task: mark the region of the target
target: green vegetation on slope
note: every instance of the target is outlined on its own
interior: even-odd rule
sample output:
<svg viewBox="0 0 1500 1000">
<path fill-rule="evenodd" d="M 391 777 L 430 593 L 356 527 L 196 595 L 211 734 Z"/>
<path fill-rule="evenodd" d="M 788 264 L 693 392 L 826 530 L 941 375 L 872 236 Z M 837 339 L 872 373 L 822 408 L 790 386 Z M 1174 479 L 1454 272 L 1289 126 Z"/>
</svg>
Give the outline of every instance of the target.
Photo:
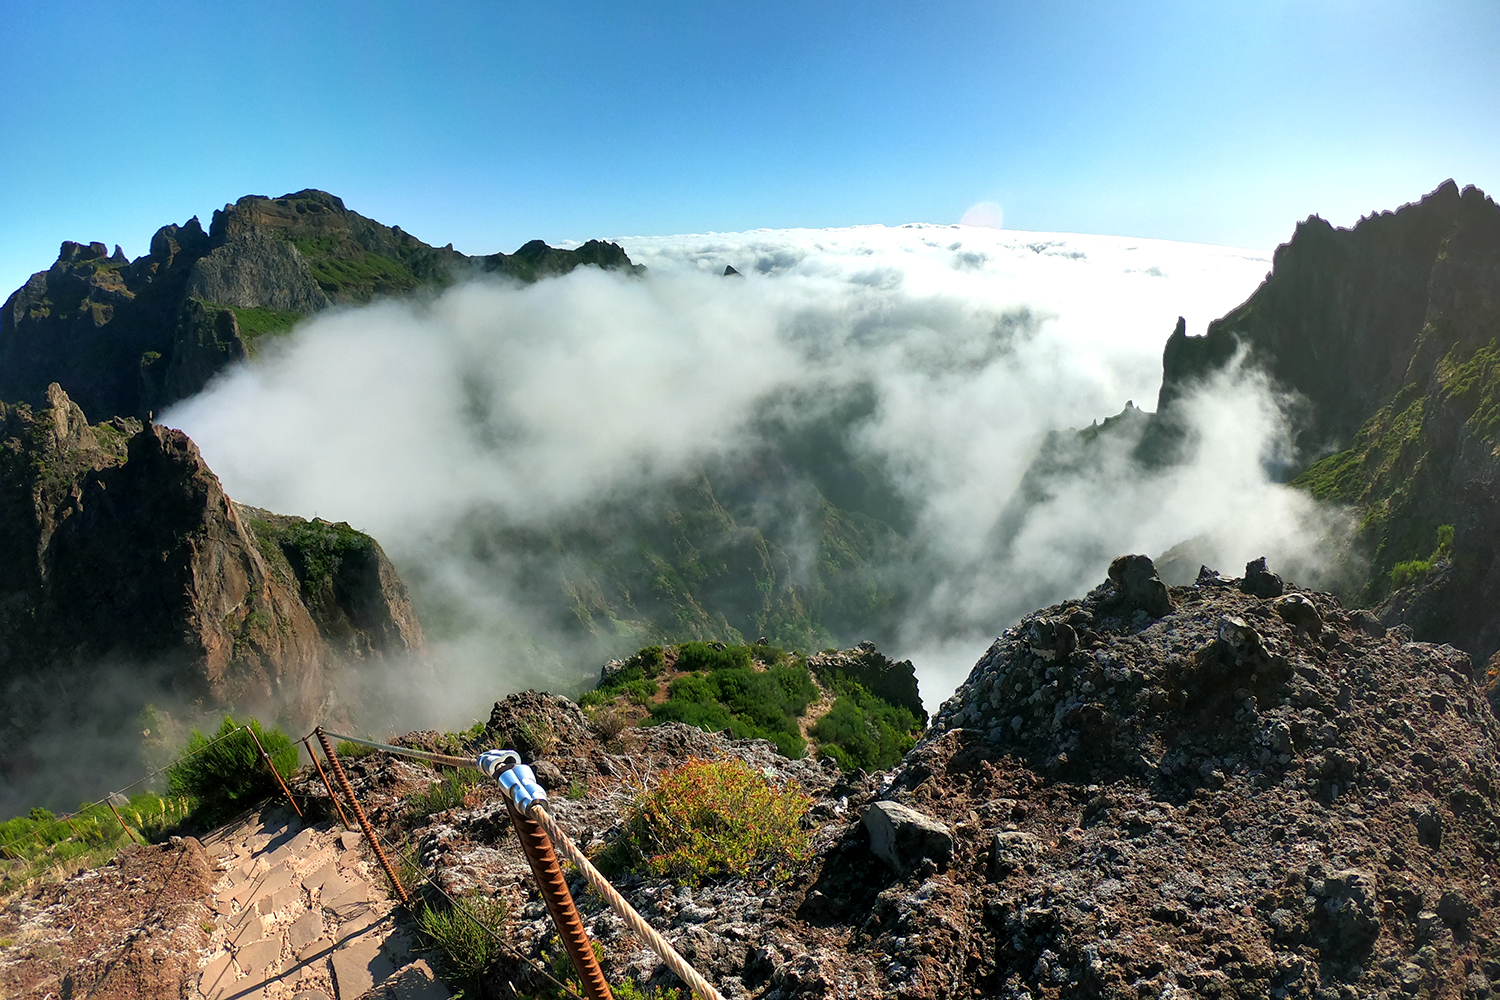
<svg viewBox="0 0 1500 1000">
<path fill-rule="evenodd" d="M 728 732 L 736 739 L 764 739 L 773 742 L 784 756 L 797 759 L 808 752 L 802 723 L 812 705 L 827 695 L 833 706 L 810 726 L 820 754 L 832 757 L 842 768 L 891 768 L 914 743 L 925 722 L 908 708 L 873 694 L 862 684 L 836 669 L 815 679 L 806 658 L 771 646 L 692 642 L 667 647 L 651 646 L 641 649 L 578 700 L 583 707 L 597 709 L 618 701 L 648 708 L 641 725 L 680 722 L 714 732 Z"/>
<path fill-rule="evenodd" d="M 259 307 L 233 307 L 233 311 L 242 341 L 252 355 L 256 353 L 264 339 L 282 335 L 290 331 L 304 314 L 296 311 L 282 311 Z"/>
<path fill-rule="evenodd" d="M 1391 572 L 1392 589 L 1399 589 L 1430 572 L 1438 564 L 1451 558 L 1453 553 L 1454 529 L 1453 525 L 1440 525 L 1437 531 L 1437 546 L 1425 560 L 1408 560 L 1396 563 Z"/>
<path fill-rule="evenodd" d="M 70 815 L 59 817 L 46 809 L 34 808 L 27 814 L 0 823 L 0 862 L 5 862 L 0 888 L 7 889 L 53 868 L 73 864 L 92 867 L 107 862 L 120 848 L 141 839 L 153 842 L 177 826 L 190 812 L 192 801 L 182 797 L 164 797 L 145 791 L 115 804 L 114 810 L 103 804 L 86 804 Z M 127 834 L 121 821 L 131 829 Z"/>
<path fill-rule="evenodd" d="M 670 682 L 668 700 L 651 707 L 651 721 L 656 724 L 672 721 L 681 722 L 711 731 L 729 731 L 736 739 L 765 739 L 774 742 L 782 754 L 790 758 L 802 757 L 807 750 L 797 722 L 819 693 L 804 662 L 774 662 L 757 671 L 752 665 L 750 646 L 729 646 L 720 651 L 705 643 L 687 643 L 682 646 L 677 666 L 690 672 Z"/>
<path fill-rule="evenodd" d="M 244 519 L 273 574 L 284 580 L 288 568 L 298 582 L 304 602 L 315 614 L 334 598 L 332 589 L 342 567 L 348 559 L 369 555 L 375 543 L 371 537 L 342 522 L 335 524 L 319 520 L 306 521 L 245 507 L 246 515 Z"/>
<path fill-rule="evenodd" d="M 908 709 L 877 697 L 855 682 L 842 684 L 832 707 L 811 729 L 811 735 L 819 741 L 820 752 L 832 757 L 842 768 L 887 769 L 894 767 L 914 744 L 924 725 Z"/>
<path fill-rule="evenodd" d="M 1349 448 L 1315 462 L 1292 482 L 1318 498 L 1352 506 L 1360 513 L 1358 541 L 1370 557 L 1371 565 L 1361 600 L 1373 602 L 1425 576 L 1438 561 L 1454 559 L 1452 519 L 1457 498 L 1451 495 L 1448 469 L 1459 456 L 1452 440 L 1455 430 L 1492 443 L 1500 432 L 1500 347 L 1495 340 L 1468 352 L 1455 345 L 1436 363 L 1433 382 L 1425 388 L 1410 383 L 1360 428 Z M 1442 331 L 1430 324 L 1423 338 L 1439 337 Z"/>
<path fill-rule="evenodd" d="M 1494 439 L 1500 429 L 1500 348 L 1494 338 L 1488 344 L 1478 349 L 1466 360 L 1460 360 L 1460 349 L 1456 347 L 1450 350 L 1437 365 L 1436 375 L 1444 397 L 1458 405 L 1466 415 L 1465 423 L 1482 438 Z"/>
<path fill-rule="evenodd" d="M 411 291 L 423 283 L 403 262 L 364 249 L 349 239 L 330 235 L 314 237 L 298 237 L 290 240 L 307 262 L 312 276 L 330 297 L 362 301 L 380 294 L 394 294 Z"/>
</svg>

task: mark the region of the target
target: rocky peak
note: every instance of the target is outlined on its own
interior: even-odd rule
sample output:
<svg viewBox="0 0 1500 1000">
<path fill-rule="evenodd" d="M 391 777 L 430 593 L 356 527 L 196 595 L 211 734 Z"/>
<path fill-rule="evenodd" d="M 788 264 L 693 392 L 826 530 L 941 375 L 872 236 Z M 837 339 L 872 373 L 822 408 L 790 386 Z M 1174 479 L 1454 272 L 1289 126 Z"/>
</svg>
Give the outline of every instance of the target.
<svg viewBox="0 0 1500 1000">
<path fill-rule="evenodd" d="M 45 385 L 57 381 L 90 412 L 144 417 L 200 390 L 215 372 L 254 353 L 257 336 L 274 336 L 290 329 L 298 319 L 334 304 L 353 304 L 428 288 L 441 288 L 475 274 L 500 273 L 524 282 L 562 274 L 584 265 L 640 272 L 617 244 L 589 241 L 575 250 L 560 250 L 534 240 L 516 253 L 470 258 L 448 246 L 439 248 L 347 209 L 340 199 L 326 192 L 309 189 L 278 197 L 246 196 L 216 212 L 206 233 L 196 217 L 181 225 L 165 225 L 152 237 L 149 254 L 127 264 L 119 249 L 110 257 L 104 243 L 63 242 L 58 260 L 9 297 L 0 316 L 0 398 L 41 405 Z M 252 309 L 253 323 L 239 315 Z"/>
<path fill-rule="evenodd" d="M 3 407 L 0 443 L 0 671 L 10 712 L 0 723 L 0 807 L 55 799 L 55 794 L 31 785 L 42 773 L 32 741 L 44 728 L 66 733 L 82 725 L 121 745 L 116 766 L 130 765 L 137 742 L 129 725 L 148 701 L 167 711 L 235 708 L 302 722 L 337 705 L 350 662 L 418 655 L 423 639 L 403 586 L 374 540 L 343 524 L 330 545 L 316 524 L 241 507 L 227 496 L 195 444 L 180 430 L 119 419 L 90 427 L 82 410 L 54 383 L 45 408 Z M 79 788 L 94 788 L 106 776 L 79 772 Z M 318 560 L 300 558 L 309 545 L 317 547 Z M 105 705 L 94 697 L 99 689 L 112 692 Z"/>
<path fill-rule="evenodd" d="M 349 230 L 348 218 L 351 214 L 340 198 L 317 189 L 306 189 L 277 198 L 255 195 L 245 196 L 213 214 L 209 233 L 220 245 L 236 233 L 259 228 L 279 229 L 297 232 L 326 232 L 332 230 Z"/>
<path fill-rule="evenodd" d="M 1452 270 L 1450 249 L 1492 247 L 1500 224 L 1500 208 L 1475 186 L 1459 189 L 1451 179 L 1417 202 L 1368 216 L 1349 229 L 1337 229 L 1316 215 L 1298 224 L 1291 240 L 1277 248 L 1268 278 L 1244 304 L 1210 325 L 1206 336 L 1190 337 L 1181 319 L 1165 347 L 1158 411 L 1164 411 L 1196 382 L 1224 366 L 1241 349 L 1282 384 L 1310 400 L 1314 412 L 1299 438 L 1312 451 L 1347 438 L 1406 382 L 1426 380 L 1436 359 L 1418 354 L 1432 310 L 1453 303 L 1434 300 L 1433 291 L 1445 285 L 1441 275 Z M 1458 254 L 1468 270 L 1475 266 L 1473 254 Z"/>
</svg>

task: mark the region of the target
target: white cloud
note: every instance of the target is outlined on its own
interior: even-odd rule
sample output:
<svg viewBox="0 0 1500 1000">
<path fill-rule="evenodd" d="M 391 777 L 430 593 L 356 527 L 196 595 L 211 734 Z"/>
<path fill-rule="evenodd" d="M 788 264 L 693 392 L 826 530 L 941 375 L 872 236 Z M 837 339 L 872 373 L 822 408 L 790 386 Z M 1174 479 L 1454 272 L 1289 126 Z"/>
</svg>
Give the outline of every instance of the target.
<svg viewBox="0 0 1500 1000">
<path fill-rule="evenodd" d="M 1279 434 L 1270 397 L 1250 380 L 1203 401 L 1198 416 L 1210 448 L 1185 476 L 1132 490 L 1096 480 L 1034 514 L 1002 561 L 977 561 L 1045 433 L 1117 412 L 1127 399 L 1154 405 L 1163 342 L 1181 313 L 1194 333 L 1248 296 L 1270 263 L 1260 251 L 1122 238 L 1012 232 L 968 226 L 905 226 L 622 239 L 633 260 L 651 268 L 645 280 L 586 269 L 529 286 L 477 282 L 449 290 L 430 303 L 385 303 L 316 316 L 256 363 L 234 370 L 162 418 L 193 436 L 233 497 L 280 511 L 347 521 L 376 535 L 404 572 L 423 580 L 450 580 L 447 592 L 492 586 L 497 592 L 472 594 L 476 617 L 502 614 L 517 603 L 445 546 L 456 523 L 478 508 L 529 524 L 630 491 L 744 442 L 747 423 L 768 401 L 807 398 L 859 384 L 874 386 L 877 410 L 857 431 L 857 444 L 883 460 L 918 513 L 917 538 L 934 590 L 903 633 L 931 705 L 948 693 L 990 637 L 1037 599 L 1076 591 L 1103 574 L 1094 552 L 1156 551 L 1222 522 L 1245 526 L 1244 504 L 1267 503 L 1296 523 L 1303 512 L 1247 461 Z M 720 278 L 727 264 L 745 280 Z"/>
</svg>

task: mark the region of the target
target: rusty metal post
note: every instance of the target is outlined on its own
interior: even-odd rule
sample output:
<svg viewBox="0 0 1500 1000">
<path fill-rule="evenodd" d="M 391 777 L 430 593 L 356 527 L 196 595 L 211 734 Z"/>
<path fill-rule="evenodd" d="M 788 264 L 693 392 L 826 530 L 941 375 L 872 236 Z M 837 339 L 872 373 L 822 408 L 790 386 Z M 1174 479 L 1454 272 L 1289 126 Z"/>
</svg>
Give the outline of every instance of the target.
<svg viewBox="0 0 1500 1000">
<path fill-rule="evenodd" d="M 305 736 L 301 741 L 308 752 L 336 810 L 346 831 L 352 828 L 347 818 L 328 778 L 310 745 L 309 738 Z"/>
<path fill-rule="evenodd" d="M 507 794 L 504 800 L 519 837 L 522 849 L 531 866 L 542 896 L 574 967 L 578 973 L 588 1000 L 613 1000 L 613 995 L 600 967 L 547 833 L 536 821 L 518 811 Z"/>
<path fill-rule="evenodd" d="M 137 836 L 127 825 L 113 803 L 108 797 L 104 800 L 132 843 L 137 841 Z M 139 842 L 145 844 L 144 837 L 140 837 Z"/>
<path fill-rule="evenodd" d="M 328 738 L 321 727 L 316 727 L 315 733 L 341 787 L 348 798 L 367 842 L 376 854 L 378 860 L 391 882 L 403 904 L 410 906 L 411 899 L 391 862 L 384 851 L 369 822 L 338 759 Z"/>
<path fill-rule="evenodd" d="M 249 725 L 242 727 L 252 738 L 262 758 L 273 775 L 300 819 L 304 818 L 302 812 L 284 781 L 259 740 L 254 730 Z"/>
</svg>

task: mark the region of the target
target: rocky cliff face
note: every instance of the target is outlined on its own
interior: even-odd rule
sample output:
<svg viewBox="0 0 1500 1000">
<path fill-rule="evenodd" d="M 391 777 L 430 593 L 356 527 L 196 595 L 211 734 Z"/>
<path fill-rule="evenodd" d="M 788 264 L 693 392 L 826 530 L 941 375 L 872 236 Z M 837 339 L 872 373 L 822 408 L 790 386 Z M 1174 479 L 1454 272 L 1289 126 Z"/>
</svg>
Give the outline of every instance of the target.
<svg viewBox="0 0 1500 1000">
<path fill-rule="evenodd" d="M 73 759 L 78 783 L 66 791 L 72 799 L 104 780 L 99 761 L 79 759 L 74 751 L 98 739 L 130 748 L 139 743 L 134 720 L 145 704 L 210 711 L 232 708 L 290 720 L 307 721 L 336 706 L 345 665 L 358 659 L 400 657 L 421 650 L 422 636 L 403 587 L 375 541 L 343 525 L 309 522 L 242 507 L 228 498 L 191 440 L 178 431 L 123 418 L 91 427 L 81 409 L 55 384 L 47 389 L 45 408 L 0 406 L 0 669 L 8 712 L 0 724 L 0 774 L 6 793 L 0 809 L 33 804 L 28 795 L 52 799 L 28 779 L 45 774 L 55 778 L 60 760 Z M 129 751 L 102 769 L 138 767 Z"/>
<path fill-rule="evenodd" d="M 1299 225 L 1291 241 L 1277 250 L 1274 270 L 1253 297 L 1196 339 L 1179 326 L 1166 345 L 1159 413 L 1169 418 L 1173 401 L 1195 382 L 1241 351 L 1302 400 L 1298 434 L 1307 461 L 1316 460 L 1293 481 L 1323 499 L 1355 507 L 1362 518 L 1355 546 L 1370 565 L 1358 597 L 1379 607 L 1387 623 L 1407 622 L 1420 638 L 1454 643 L 1482 662 L 1500 650 L 1500 549 L 1500 274 L 1500 207 L 1473 186 L 1460 191 L 1450 180 L 1418 203 L 1366 218 L 1350 230 L 1337 230 L 1315 217 Z"/>
<path fill-rule="evenodd" d="M 345 208 L 341 200 L 322 191 L 307 190 L 277 198 L 247 196 L 215 213 L 207 233 L 196 218 L 157 231 L 149 255 L 128 262 L 117 246 L 113 254 L 101 243 L 64 242 L 57 262 L 12 294 L 0 314 L 0 398 L 41 406 L 47 384 L 57 382 L 89 412 L 142 418 L 200 390 L 215 372 L 254 351 L 258 338 L 288 330 L 297 319 L 333 304 L 358 303 L 423 287 L 441 287 L 468 276 L 494 273 L 527 282 L 585 265 L 639 272 L 618 245 L 591 241 L 574 250 L 559 250 L 535 240 L 514 253 L 471 258 L 448 247 L 434 248 L 397 228 L 385 226 Z"/>
</svg>

